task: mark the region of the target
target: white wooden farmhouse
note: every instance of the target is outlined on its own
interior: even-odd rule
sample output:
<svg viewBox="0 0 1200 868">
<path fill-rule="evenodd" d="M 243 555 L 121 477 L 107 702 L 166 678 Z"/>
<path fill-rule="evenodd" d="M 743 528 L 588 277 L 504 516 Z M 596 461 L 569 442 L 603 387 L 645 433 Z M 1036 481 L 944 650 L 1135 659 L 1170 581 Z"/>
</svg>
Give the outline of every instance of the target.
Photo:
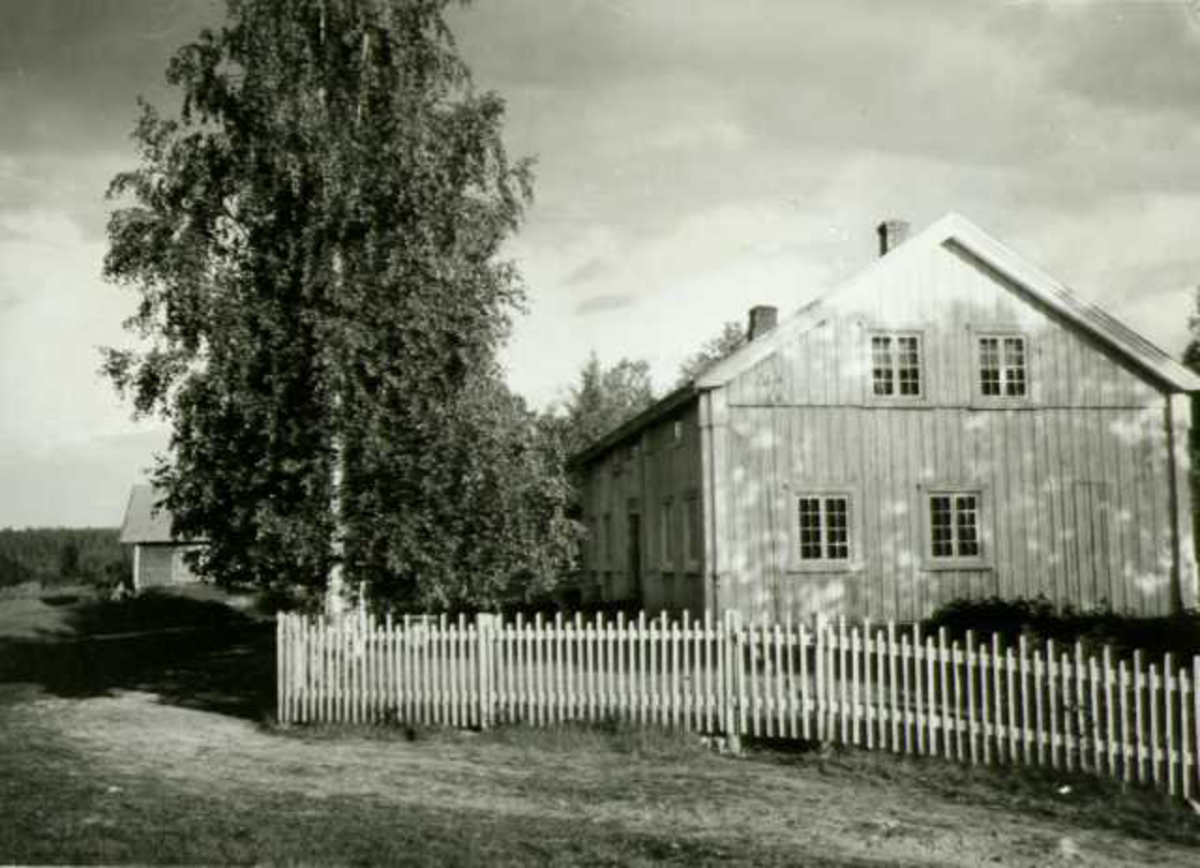
<svg viewBox="0 0 1200 868">
<path fill-rule="evenodd" d="M 576 457 L 584 476 L 584 518 L 591 532 L 583 569 L 589 597 L 658 609 L 734 609 L 749 617 L 804 617 L 819 613 L 914 619 L 957 597 L 1046 598 L 1081 608 L 1105 604 L 1125 613 L 1162 614 L 1197 605 L 1197 576 L 1187 446 L 1198 377 L 1167 354 L 958 215 L 949 215 L 909 240 L 906 225 L 895 221 L 880 226 L 881 258 L 858 275 L 779 323 L 771 307 L 752 310 L 750 343 Z"/>
</svg>

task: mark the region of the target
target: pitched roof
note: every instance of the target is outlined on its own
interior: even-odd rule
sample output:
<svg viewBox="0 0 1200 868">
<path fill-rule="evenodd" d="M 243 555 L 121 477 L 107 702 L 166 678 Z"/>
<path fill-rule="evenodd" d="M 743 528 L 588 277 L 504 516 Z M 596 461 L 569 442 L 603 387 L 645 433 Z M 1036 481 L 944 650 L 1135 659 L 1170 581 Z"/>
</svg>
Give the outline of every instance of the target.
<svg viewBox="0 0 1200 868">
<path fill-rule="evenodd" d="M 822 322 L 826 313 L 824 300 L 863 282 L 907 259 L 937 246 L 954 246 L 965 251 L 1007 278 L 1031 298 L 1057 313 L 1122 357 L 1153 380 L 1173 391 L 1188 392 L 1200 391 L 1200 377 L 1166 352 L 1093 303 L 1082 300 L 1064 285 L 1024 259 L 965 218 L 951 212 L 916 236 L 779 324 L 773 331 L 752 342 L 704 372 L 696 380 L 696 387 L 702 389 L 719 387 L 766 357 L 784 341 L 806 331 Z"/>
<path fill-rule="evenodd" d="M 571 465 L 581 465 L 586 463 L 650 424 L 681 407 L 696 395 L 697 391 L 693 381 L 685 384 L 630 419 L 610 431 L 570 459 Z"/>
<path fill-rule="evenodd" d="M 1027 261 L 962 216 L 951 212 L 865 269 L 793 313 L 768 332 L 699 374 L 696 378 L 596 442 L 574 458 L 574 463 L 586 463 L 612 446 L 669 413 L 700 391 L 718 388 L 772 354 L 780 344 L 821 324 L 829 314 L 825 300 L 931 248 L 943 245 L 958 246 L 1007 278 L 1032 298 L 1064 317 L 1132 364 L 1150 378 L 1176 392 L 1200 392 L 1200 377 L 1166 352 L 1093 303 L 1082 300 L 1067 287 Z"/>
<path fill-rule="evenodd" d="M 131 491 L 119 539 L 122 544 L 143 544 L 184 542 L 172 535 L 172 515 L 165 507 L 157 505 L 165 496 L 164 492 L 151 484 L 134 485 Z"/>
</svg>

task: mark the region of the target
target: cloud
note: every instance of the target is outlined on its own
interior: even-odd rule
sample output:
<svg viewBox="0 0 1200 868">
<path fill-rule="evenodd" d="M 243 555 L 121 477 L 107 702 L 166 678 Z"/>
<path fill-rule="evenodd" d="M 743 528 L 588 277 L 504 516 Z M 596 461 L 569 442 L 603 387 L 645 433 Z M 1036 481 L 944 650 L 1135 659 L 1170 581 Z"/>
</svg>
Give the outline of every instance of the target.
<svg viewBox="0 0 1200 868">
<path fill-rule="evenodd" d="M 195 37 L 202 27 L 219 21 L 223 4 L 213 0 L 41 0 L 35 3 L 7 3 L 4 9 L 4 26 L 0 31 L 0 102 L 5 108 L 5 122 L 0 127 L 0 153 L 83 154 L 99 148 L 121 146 L 132 129 L 138 93 L 160 102 L 166 99 L 165 72 L 167 60 L 179 46 Z"/>
<path fill-rule="evenodd" d="M 29 239 L 26 234 L 0 221 L 0 243 L 11 241 L 23 241 Z"/>
<path fill-rule="evenodd" d="M 1002 34 L 1029 54 L 1044 58 L 1049 80 L 1098 105 L 1148 112 L 1178 112 L 1192 116 L 1200 91 L 1200 19 L 1190 2 L 1109 3 L 1027 3 L 992 18 L 997 33 Z"/>
<path fill-rule="evenodd" d="M 636 304 L 637 298 L 632 294 L 602 294 L 584 300 L 575 306 L 574 310 L 577 317 L 602 312 L 608 312 L 629 307 Z"/>
<path fill-rule="evenodd" d="M 569 273 L 563 280 L 563 284 L 567 286 L 575 286 L 591 282 L 603 278 L 612 273 L 613 269 L 611 263 L 598 258 L 593 258 Z"/>
</svg>

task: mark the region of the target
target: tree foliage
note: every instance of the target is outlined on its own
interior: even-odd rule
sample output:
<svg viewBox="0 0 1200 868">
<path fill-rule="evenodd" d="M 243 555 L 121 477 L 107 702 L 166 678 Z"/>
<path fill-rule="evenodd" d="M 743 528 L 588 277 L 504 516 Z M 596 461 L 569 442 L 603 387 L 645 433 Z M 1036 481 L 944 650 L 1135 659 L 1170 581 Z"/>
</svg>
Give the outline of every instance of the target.
<svg viewBox="0 0 1200 868">
<path fill-rule="evenodd" d="M 130 570 L 129 555 L 118 542 L 118 531 L 114 529 L 29 528 L 25 529 L 0 529 L 0 587 L 28 581 L 39 581 L 48 585 L 58 584 L 64 581 L 77 581 L 93 584 L 106 583 L 113 577 L 128 579 Z"/>
<path fill-rule="evenodd" d="M 557 438 L 568 457 L 577 453 L 653 404 L 656 398 L 647 361 L 623 358 L 610 367 L 603 367 L 594 351 L 579 372 L 577 383 L 570 387 L 568 398 L 553 410 L 547 424 L 557 432 Z"/>
<path fill-rule="evenodd" d="M 748 337 L 746 329 L 741 321 L 726 321 L 721 332 L 704 343 L 699 351 L 689 356 L 681 365 L 677 386 L 681 386 L 693 380 L 713 365 L 727 357 L 747 343 Z"/>
<path fill-rule="evenodd" d="M 375 596 L 415 606 L 489 605 L 549 580 L 565 554 L 561 459 L 538 438 L 528 413 L 504 386 L 494 359 L 523 296 L 517 273 L 497 256 L 501 243 L 517 227 L 531 190 L 528 162 L 509 162 L 501 140 L 502 100 L 474 89 L 442 15 L 450 0 L 227 0 L 227 23 L 178 50 L 166 76 L 182 93 L 182 109 L 170 118 L 145 103 L 134 134 L 142 163 L 113 180 L 109 196 L 131 201 L 110 217 L 106 277 L 137 288 L 141 304 L 126 325 L 147 343 L 138 351 L 108 350 L 104 369 L 140 413 L 160 413 L 174 423 L 170 454 L 155 471 L 180 532 L 210 540 L 198 567 L 219 580 L 323 587 L 342 537 L 349 580 Z"/>
</svg>

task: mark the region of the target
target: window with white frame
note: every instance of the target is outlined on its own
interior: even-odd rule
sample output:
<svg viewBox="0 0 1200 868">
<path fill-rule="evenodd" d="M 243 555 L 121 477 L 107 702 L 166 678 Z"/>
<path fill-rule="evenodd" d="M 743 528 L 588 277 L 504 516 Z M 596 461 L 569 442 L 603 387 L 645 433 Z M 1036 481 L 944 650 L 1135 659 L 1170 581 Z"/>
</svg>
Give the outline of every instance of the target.
<svg viewBox="0 0 1200 868">
<path fill-rule="evenodd" d="M 981 501 L 978 492 L 934 492 L 929 495 L 929 531 L 930 557 L 934 562 L 981 558 L 983 553 L 980 534 L 981 520 L 980 511 Z"/>
<path fill-rule="evenodd" d="M 986 397 L 1023 397 L 1027 395 L 1028 382 L 1026 342 L 1024 337 L 1017 335 L 983 335 L 978 338 L 979 358 L 980 393 Z"/>
<path fill-rule="evenodd" d="M 871 336 L 872 393 L 877 397 L 899 397 L 916 398 L 922 395 L 922 365 L 920 336 L 915 334 L 877 334 Z"/>
<path fill-rule="evenodd" d="M 850 531 L 850 497 L 844 494 L 801 495 L 797 498 L 798 540 L 798 556 L 801 563 L 844 562 L 849 561 L 851 548 Z"/>
</svg>

